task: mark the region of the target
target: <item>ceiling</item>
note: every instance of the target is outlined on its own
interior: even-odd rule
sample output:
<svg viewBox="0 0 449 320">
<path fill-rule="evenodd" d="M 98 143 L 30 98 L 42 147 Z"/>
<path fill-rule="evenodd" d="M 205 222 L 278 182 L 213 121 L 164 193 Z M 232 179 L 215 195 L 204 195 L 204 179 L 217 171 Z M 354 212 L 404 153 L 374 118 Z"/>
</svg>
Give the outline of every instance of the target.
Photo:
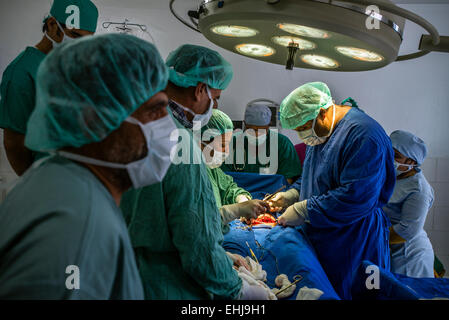
<svg viewBox="0 0 449 320">
<path fill-rule="evenodd" d="M 145 8 L 157 10 L 166 9 L 168 10 L 169 0 L 105 0 L 93 0 L 96 4 L 108 6 L 112 6 L 134 8 L 134 9 Z M 449 0 L 391 0 L 396 4 L 449 4 Z M 178 7 L 183 7 L 188 4 L 194 8 L 200 1 L 198 0 L 177 0 L 175 4 L 177 8 Z"/>
</svg>

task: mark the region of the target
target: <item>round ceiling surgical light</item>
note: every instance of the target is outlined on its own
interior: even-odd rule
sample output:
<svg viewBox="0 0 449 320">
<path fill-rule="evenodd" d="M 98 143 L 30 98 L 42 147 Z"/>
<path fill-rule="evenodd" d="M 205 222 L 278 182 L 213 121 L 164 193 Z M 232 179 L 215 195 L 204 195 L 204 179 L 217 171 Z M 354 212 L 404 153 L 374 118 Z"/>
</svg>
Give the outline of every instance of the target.
<svg viewBox="0 0 449 320">
<path fill-rule="evenodd" d="M 291 42 L 298 44 L 298 48 L 301 50 L 310 50 L 316 48 L 316 44 L 310 41 L 295 37 L 287 36 L 276 36 L 272 38 L 272 41 L 277 44 L 286 47 L 288 47 Z"/>
<path fill-rule="evenodd" d="M 305 63 L 311 65 L 315 67 L 329 69 L 334 69 L 339 67 L 339 63 L 335 60 L 324 56 L 312 54 L 306 54 L 301 56 L 301 60 Z"/>
<path fill-rule="evenodd" d="M 211 31 L 215 33 L 223 36 L 232 37 L 252 37 L 258 34 L 259 32 L 255 29 L 247 27 L 234 25 L 219 25 L 211 28 Z"/>
<path fill-rule="evenodd" d="M 444 51 L 447 42 L 429 22 L 410 11 L 395 5 L 392 0 L 370 0 L 368 8 L 366 0 L 342 0 L 334 1 L 312 0 L 305 1 L 291 0 L 200 0 L 200 4 L 193 10 L 187 12 L 191 23 L 176 14 L 173 5 L 176 0 L 169 0 L 170 11 L 179 21 L 192 30 L 200 33 L 211 42 L 220 47 L 244 56 L 275 64 L 283 65 L 288 69 L 294 69 L 295 67 L 349 72 L 379 69 L 395 61 L 414 59 L 433 51 Z M 428 32 L 429 36 L 420 43 L 419 51 L 404 55 L 399 55 L 406 20 L 416 23 Z M 313 42 L 313 50 L 309 43 L 296 41 L 291 42 L 293 37 Z M 281 36 L 289 38 L 287 47 L 285 41 Z M 250 37 L 248 41 L 242 41 L 243 37 Z M 306 52 L 302 50 L 308 50 L 307 55 L 297 56 Z"/>
<path fill-rule="evenodd" d="M 240 53 L 248 56 L 257 57 L 267 57 L 273 55 L 276 51 L 272 48 L 268 46 L 257 44 L 240 44 L 235 47 L 235 49 Z"/>
<path fill-rule="evenodd" d="M 370 62 L 378 62 L 383 60 L 383 57 L 375 52 L 353 47 L 337 46 L 336 49 L 338 52 L 344 55 L 361 61 Z"/>
<path fill-rule="evenodd" d="M 284 31 L 297 35 L 302 36 L 313 38 L 326 39 L 330 37 L 330 34 L 326 31 L 320 29 L 299 25 L 287 23 L 280 23 L 276 26 Z"/>
</svg>

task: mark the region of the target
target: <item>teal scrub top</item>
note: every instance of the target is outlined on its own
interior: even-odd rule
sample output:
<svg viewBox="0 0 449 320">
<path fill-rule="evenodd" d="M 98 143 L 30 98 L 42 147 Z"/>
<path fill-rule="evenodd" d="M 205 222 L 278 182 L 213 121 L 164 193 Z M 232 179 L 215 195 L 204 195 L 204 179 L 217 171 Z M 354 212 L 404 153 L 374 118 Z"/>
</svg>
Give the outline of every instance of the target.
<svg viewBox="0 0 449 320">
<path fill-rule="evenodd" d="M 101 299 L 143 299 L 143 290 L 131 244 L 123 217 L 113 198 L 100 181 L 86 168 L 64 158 L 52 157 L 34 165 L 21 178 L 0 206 L 0 299 Z M 66 288 L 66 281 L 70 284 L 77 283 L 71 278 L 77 274 L 72 271 L 66 272 L 66 268 L 73 265 L 79 268 L 79 289 Z"/>
<path fill-rule="evenodd" d="M 24 135 L 26 134 L 27 123 L 34 109 L 36 92 L 35 88 L 36 76 L 39 65 L 44 59 L 46 55 L 35 47 L 27 47 L 6 69 L 3 74 L 0 89 L 1 98 L 0 103 L 0 128 L 7 128 Z"/>
<path fill-rule="evenodd" d="M 231 176 L 226 174 L 219 168 L 209 169 L 211 168 L 207 167 L 207 171 L 212 187 L 214 195 L 218 208 L 220 208 L 224 205 L 227 205 L 236 203 L 236 197 L 239 195 L 244 195 L 251 199 L 251 194 L 243 188 L 238 187 Z M 230 231 L 230 226 L 222 220 L 222 231 L 224 235 Z"/>
<path fill-rule="evenodd" d="M 274 136 L 278 136 L 278 146 L 277 150 L 278 154 L 278 164 L 276 172 L 269 172 L 272 174 L 279 174 L 285 176 L 286 179 L 301 176 L 302 168 L 300 160 L 292 142 L 285 136 L 279 133 L 269 130 L 267 134 L 267 141 L 261 146 L 265 149 L 264 153 L 268 158 L 270 155 L 270 144 Z M 233 146 L 234 152 L 232 152 L 233 156 L 232 159 L 228 158 L 221 167 L 222 171 L 257 173 L 261 173 L 260 168 L 270 168 L 270 162 L 267 164 L 262 164 L 257 155 L 258 154 L 252 155 L 248 146 L 248 142 L 246 138 L 244 140 L 244 148 L 245 152 L 244 157 L 244 163 L 240 164 L 237 164 L 235 151 L 236 145 L 236 137 L 233 137 Z"/>
<path fill-rule="evenodd" d="M 122 199 L 121 206 L 129 230 L 145 292 L 145 299 L 157 300 L 236 299 L 240 292 L 242 283 L 230 260 L 222 246 L 223 239 L 221 219 L 206 168 L 204 164 L 187 164 L 182 163 L 171 165 L 162 182 L 144 188 L 128 191 Z M 199 147 L 192 146 L 191 152 L 197 152 L 197 159 L 201 159 Z M 186 130 L 175 120 L 177 127 Z"/>
</svg>

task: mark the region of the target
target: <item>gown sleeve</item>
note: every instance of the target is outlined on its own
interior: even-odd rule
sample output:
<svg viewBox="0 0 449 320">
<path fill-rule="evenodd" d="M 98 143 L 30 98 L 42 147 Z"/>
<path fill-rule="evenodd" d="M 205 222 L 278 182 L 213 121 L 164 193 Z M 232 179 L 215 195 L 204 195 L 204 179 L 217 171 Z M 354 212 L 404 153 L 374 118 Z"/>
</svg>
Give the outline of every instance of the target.
<svg viewBox="0 0 449 320">
<path fill-rule="evenodd" d="M 217 169 L 213 169 L 215 178 L 220 192 L 220 198 L 223 206 L 224 205 L 232 204 L 236 203 L 236 198 L 240 195 L 244 195 L 251 199 L 251 194 L 247 191 L 245 189 L 241 188 L 236 184 L 231 176 L 224 173 L 220 168 L 215 168 Z"/>
</svg>

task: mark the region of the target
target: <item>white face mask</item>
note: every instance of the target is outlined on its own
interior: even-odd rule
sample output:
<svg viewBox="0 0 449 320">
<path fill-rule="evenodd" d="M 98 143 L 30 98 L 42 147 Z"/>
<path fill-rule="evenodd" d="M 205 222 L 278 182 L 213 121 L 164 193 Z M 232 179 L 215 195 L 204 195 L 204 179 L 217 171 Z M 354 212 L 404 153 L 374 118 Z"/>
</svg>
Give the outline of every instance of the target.
<svg viewBox="0 0 449 320">
<path fill-rule="evenodd" d="M 397 176 L 398 176 L 404 173 L 408 172 L 414 168 L 415 166 L 416 165 L 411 165 L 399 163 L 395 161 L 394 162 L 395 169 L 396 175 Z M 408 169 L 404 171 L 398 170 L 399 166 L 403 166 L 408 168 Z"/>
<path fill-rule="evenodd" d="M 318 145 L 324 143 L 327 139 L 332 133 L 334 127 L 335 119 L 335 104 L 333 107 L 333 119 L 330 131 L 329 132 L 326 136 L 321 137 L 317 136 L 315 131 L 314 129 L 316 122 L 317 117 L 313 120 L 312 127 L 311 129 L 306 130 L 298 132 L 298 135 L 301 140 L 307 145 L 312 146 Z"/>
<path fill-rule="evenodd" d="M 209 108 L 206 113 L 202 114 L 198 114 L 194 113 L 191 109 L 185 107 L 178 103 L 177 104 L 184 110 L 188 112 L 194 116 L 192 123 L 199 122 L 201 123 L 201 127 L 203 127 L 208 124 L 209 121 L 212 115 L 213 108 L 214 104 L 209 87 L 207 85 L 206 87 L 208 96 L 210 100 L 210 103 Z"/>
<path fill-rule="evenodd" d="M 252 145 L 261 145 L 265 142 L 267 138 L 267 134 L 265 133 L 263 134 L 257 136 L 257 137 L 250 134 L 247 134 L 248 143 Z"/>
<path fill-rule="evenodd" d="M 55 48 L 59 45 L 65 42 L 71 41 L 76 39 L 73 38 L 68 36 L 67 36 L 60 24 L 57 20 L 55 20 L 57 24 L 59 29 L 61 30 L 63 34 L 63 40 L 62 38 L 61 42 L 57 42 L 54 40 L 48 35 L 46 31 L 45 30 L 45 34 L 44 32 L 45 37 L 51 41 L 53 45 L 53 48 Z"/>
<path fill-rule="evenodd" d="M 170 138 L 172 131 L 178 129 L 169 114 L 161 119 L 144 124 L 132 117 L 128 117 L 125 121 L 140 126 L 145 137 L 148 150 L 148 154 L 142 159 L 126 164 L 121 164 L 104 161 L 62 151 L 57 152 L 58 155 L 70 159 L 81 162 L 106 167 L 120 169 L 126 169 L 135 189 L 140 188 L 157 183 L 162 181 L 171 164 L 170 155 L 171 149 L 176 145 L 176 141 L 171 141 Z"/>
<path fill-rule="evenodd" d="M 210 169 L 214 169 L 220 167 L 228 156 L 230 155 L 224 152 L 220 152 L 214 149 L 214 154 L 212 159 L 208 161 L 207 161 L 205 156 L 204 155 L 205 161 L 205 163 Z M 209 149 L 209 153 L 212 148 L 211 146 L 206 144 L 203 142 L 201 143 L 205 146 L 205 150 L 204 148 L 203 152 L 207 149 Z"/>
</svg>

